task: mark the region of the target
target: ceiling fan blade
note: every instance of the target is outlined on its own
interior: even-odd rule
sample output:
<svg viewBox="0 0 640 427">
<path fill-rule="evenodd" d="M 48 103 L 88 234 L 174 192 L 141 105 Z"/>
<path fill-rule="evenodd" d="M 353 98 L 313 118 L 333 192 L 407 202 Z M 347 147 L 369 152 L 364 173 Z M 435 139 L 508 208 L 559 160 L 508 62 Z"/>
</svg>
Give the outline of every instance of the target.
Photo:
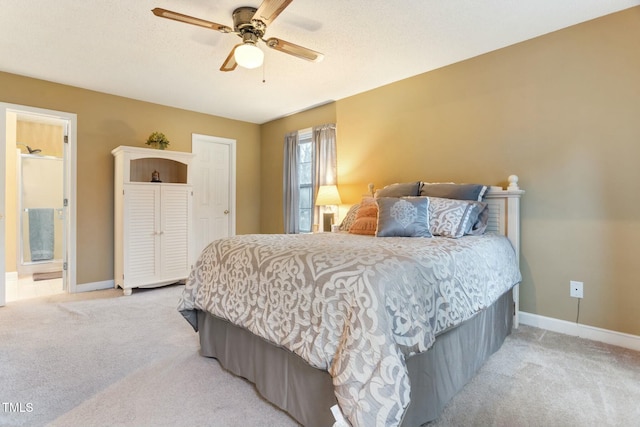
<svg viewBox="0 0 640 427">
<path fill-rule="evenodd" d="M 274 49 L 297 57 L 303 59 L 314 62 L 318 62 L 322 60 L 324 56 L 323 54 L 301 46 L 276 38 L 270 38 L 264 41 L 267 45 L 267 46 Z"/>
<path fill-rule="evenodd" d="M 276 17 L 294 0 L 264 0 L 257 10 L 252 19 L 260 20 L 267 26 L 276 19 Z"/>
<path fill-rule="evenodd" d="M 234 56 L 236 48 L 242 45 L 243 44 L 239 44 L 235 46 L 234 46 L 230 53 L 225 60 L 220 69 L 220 71 L 227 72 L 235 70 L 238 64 L 237 63 Z"/>
<path fill-rule="evenodd" d="M 233 32 L 233 29 L 227 26 L 219 24 L 213 22 L 190 16 L 175 12 L 160 8 L 154 8 L 152 11 L 154 15 L 164 18 L 170 19 L 181 22 L 199 26 L 206 28 L 215 30 L 224 33 L 228 33 Z"/>
</svg>

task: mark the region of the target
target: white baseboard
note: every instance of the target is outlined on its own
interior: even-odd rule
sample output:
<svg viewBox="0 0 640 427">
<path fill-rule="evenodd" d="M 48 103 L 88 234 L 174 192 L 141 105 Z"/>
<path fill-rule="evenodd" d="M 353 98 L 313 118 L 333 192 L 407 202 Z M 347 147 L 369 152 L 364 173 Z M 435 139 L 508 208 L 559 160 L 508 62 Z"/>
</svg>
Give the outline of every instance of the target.
<svg viewBox="0 0 640 427">
<path fill-rule="evenodd" d="M 555 332 L 601 342 L 634 350 L 640 351 L 640 336 L 633 335 L 589 326 L 529 313 L 520 311 L 519 314 L 519 320 L 521 324 L 540 328 Z"/>
<path fill-rule="evenodd" d="M 114 288 L 114 280 L 106 280 L 108 281 L 94 282 L 87 283 L 81 284 L 77 284 L 75 288 L 75 293 L 84 292 L 108 289 Z"/>
</svg>

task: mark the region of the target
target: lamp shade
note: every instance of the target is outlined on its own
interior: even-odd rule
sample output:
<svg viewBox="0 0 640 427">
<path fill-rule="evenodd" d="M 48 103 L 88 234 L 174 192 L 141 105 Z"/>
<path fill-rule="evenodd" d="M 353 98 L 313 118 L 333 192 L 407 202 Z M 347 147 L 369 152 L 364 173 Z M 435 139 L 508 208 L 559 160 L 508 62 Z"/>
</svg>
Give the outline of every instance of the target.
<svg viewBox="0 0 640 427">
<path fill-rule="evenodd" d="M 341 204 L 340 196 L 336 185 L 323 185 L 319 187 L 319 188 L 315 203 L 317 206 L 336 205 Z"/>
<path fill-rule="evenodd" d="M 241 66 L 249 69 L 256 68 L 262 65 L 264 57 L 264 52 L 252 43 L 246 43 L 236 47 L 234 54 L 235 61 Z"/>
</svg>

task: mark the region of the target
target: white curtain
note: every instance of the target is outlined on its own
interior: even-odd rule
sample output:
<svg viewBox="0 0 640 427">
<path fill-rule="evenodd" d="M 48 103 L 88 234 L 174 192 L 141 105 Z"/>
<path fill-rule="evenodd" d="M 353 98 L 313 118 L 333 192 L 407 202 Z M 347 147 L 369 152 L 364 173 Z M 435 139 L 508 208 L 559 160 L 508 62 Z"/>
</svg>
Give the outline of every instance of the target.
<svg viewBox="0 0 640 427">
<path fill-rule="evenodd" d="M 298 161 L 298 131 L 285 135 L 284 152 L 283 189 L 284 232 L 288 234 L 291 233 L 297 233 L 299 228 L 299 190 L 298 169 L 297 165 Z"/>
<path fill-rule="evenodd" d="M 314 159 L 315 171 L 313 179 L 313 201 L 317 195 L 320 185 L 333 185 L 337 183 L 337 167 L 336 144 L 336 128 L 335 124 L 324 124 L 326 125 L 317 126 L 312 129 L 312 136 L 314 148 Z M 315 222 L 313 217 L 319 217 L 319 208 L 315 206 L 312 210 L 312 224 Z"/>
</svg>

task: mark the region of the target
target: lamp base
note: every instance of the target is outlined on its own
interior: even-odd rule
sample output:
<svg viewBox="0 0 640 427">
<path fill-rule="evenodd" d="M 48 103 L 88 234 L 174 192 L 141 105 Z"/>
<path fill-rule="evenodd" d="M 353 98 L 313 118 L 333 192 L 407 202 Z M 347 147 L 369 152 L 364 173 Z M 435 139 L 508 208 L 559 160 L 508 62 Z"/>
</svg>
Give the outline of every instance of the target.
<svg viewBox="0 0 640 427">
<path fill-rule="evenodd" d="M 323 231 L 325 232 L 329 232 L 331 231 L 331 227 L 334 221 L 334 214 L 332 213 L 324 213 L 323 216 Z"/>
</svg>

